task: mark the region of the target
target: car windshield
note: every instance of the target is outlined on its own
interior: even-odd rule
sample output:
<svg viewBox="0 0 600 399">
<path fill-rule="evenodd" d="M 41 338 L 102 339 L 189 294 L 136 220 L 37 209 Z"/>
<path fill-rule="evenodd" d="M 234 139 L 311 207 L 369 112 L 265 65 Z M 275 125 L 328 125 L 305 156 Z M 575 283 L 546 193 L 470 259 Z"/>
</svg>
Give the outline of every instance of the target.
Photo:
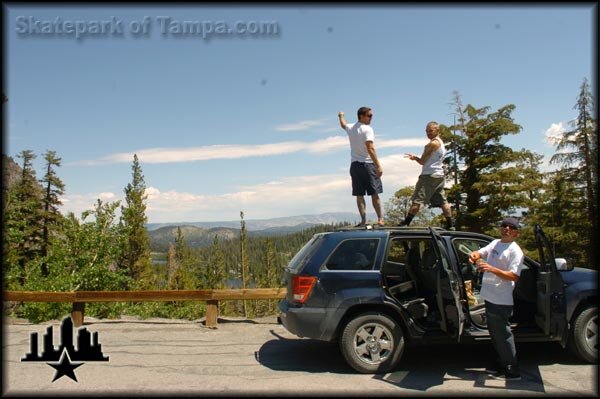
<svg viewBox="0 0 600 399">
<path fill-rule="evenodd" d="M 313 236 L 313 238 L 303 246 L 301 250 L 294 256 L 290 262 L 287 267 L 290 272 L 294 272 L 300 270 L 302 267 L 317 249 L 322 241 L 323 235 L 320 234 Z"/>
</svg>

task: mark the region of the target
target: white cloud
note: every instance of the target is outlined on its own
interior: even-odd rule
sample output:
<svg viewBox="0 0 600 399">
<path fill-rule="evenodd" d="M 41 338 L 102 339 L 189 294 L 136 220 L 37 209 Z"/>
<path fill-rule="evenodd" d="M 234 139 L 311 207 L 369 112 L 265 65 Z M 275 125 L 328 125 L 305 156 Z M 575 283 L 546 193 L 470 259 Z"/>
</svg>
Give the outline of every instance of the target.
<svg viewBox="0 0 600 399">
<path fill-rule="evenodd" d="M 156 187 L 148 187 L 146 192 L 148 196 L 146 213 L 150 223 L 167 222 L 235 220 L 239 217 L 239 212 L 244 211 L 247 219 L 256 219 L 329 212 L 356 212 L 355 198 L 351 196 L 351 181 L 347 166 L 343 171 L 321 175 L 290 177 L 283 177 L 254 185 L 236 187 L 230 192 L 218 195 L 198 193 L 180 192 L 174 190 L 162 191 Z M 379 158 L 384 170 L 383 181 L 384 193 L 381 200 L 385 202 L 401 187 L 415 184 L 421 167 L 417 163 L 404 158 L 402 154 Z M 122 199 L 111 193 L 89 194 L 81 195 L 67 195 L 62 198 L 64 211 L 73 211 L 78 217 L 85 209 L 91 209 L 100 196 L 113 200 Z M 368 213 L 373 211 L 370 200 L 368 200 Z"/>
<path fill-rule="evenodd" d="M 293 131 L 302 131 L 306 130 L 323 125 L 328 119 L 323 119 L 307 120 L 303 121 L 294 123 L 278 125 L 275 128 L 276 131 L 286 132 Z"/>
<path fill-rule="evenodd" d="M 552 145 L 555 145 L 562 135 L 566 130 L 565 126 L 564 126 L 563 122 L 558 122 L 560 123 L 552 123 L 550 127 L 546 130 L 545 134 L 546 138 L 546 142 Z"/>
<path fill-rule="evenodd" d="M 102 192 L 98 194 L 99 199 L 100 199 L 105 202 L 108 201 L 114 201 L 116 197 L 116 196 L 114 193 L 110 192 Z"/>
<path fill-rule="evenodd" d="M 219 159 L 237 159 L 251 157 L 262 157 L 300 152 L 319 153 L 331 152 L 349 148 L 348 140 L 345 135 L 338 135 L 311 142 L 297 141 L 290 141 L 277 143 L 250 145 L 218 145 L 184 148 L 160 148 L 142 149 L 132 152 L 111 154 L 98 160 L 74 162 L 70 165 L 92 165 L 122 163 L 130 163 L 136 153 L 140 162 L 148 164 L 192 162 Z M 375 142 L 376 149 L 421 146 L 427 141 L 423 139 L 409 138 L 394 140 L 379 140 Z"/>
</svg>

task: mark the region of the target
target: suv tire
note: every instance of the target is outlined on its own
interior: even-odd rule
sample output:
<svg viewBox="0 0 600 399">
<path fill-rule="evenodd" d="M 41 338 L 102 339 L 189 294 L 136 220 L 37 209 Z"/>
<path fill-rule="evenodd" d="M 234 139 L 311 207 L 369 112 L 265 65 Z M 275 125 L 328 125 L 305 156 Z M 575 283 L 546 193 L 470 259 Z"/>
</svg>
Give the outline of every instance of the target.
<svg viewBox="0 0 600 399">
<path fill-rule="evenodd" d="M 401 328 L 395 320 L 386 315 L 378 313 L 365 313 L 353 318 L 346 326 L 343 331 L 340 343 L 340 349 L 347 363 L 358 372 L 367 374 L 384 373 L 391 371 L 397 364 L 400 359 L 405 347 L 405 342 Z"/>
<path fill-rule="evenodd" d="M 597 347 L 598 343 L 598 307 L 588 307 L 581 311 L 576 318 L 571 330 L 570 343 L 570 348 L 572 352 L 580 358 L 591 363 L 596 363 L 598 360 L 598 351 Z"/>
</svg>

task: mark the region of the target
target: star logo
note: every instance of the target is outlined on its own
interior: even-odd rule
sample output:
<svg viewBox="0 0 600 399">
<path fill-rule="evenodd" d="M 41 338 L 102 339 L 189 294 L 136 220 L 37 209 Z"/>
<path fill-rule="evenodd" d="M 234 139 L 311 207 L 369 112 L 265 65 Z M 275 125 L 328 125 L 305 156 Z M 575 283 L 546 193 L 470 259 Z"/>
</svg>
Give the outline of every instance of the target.
<svg viewBox="0 0 600 399">
<path fill-rule="evenodd" d="M 49 326 L 44 335 L 42 341 L 42 354 L 38 353 L 38 333 L 31 333 L 30 350 L 21 360 L 23 362 L 45 362 L 56 370 L 52 383 L 65 375 L 78 383 L 74 370 L 83 364 L 83 361 L 106 362 L 110 359 L 102 353 L 101 345 L 98 341 L 98 332 L 92 334 L 85 328 L 80 328 L 75 337 L 73 333 L 73 323 L 70 317 L 66 317 L 61 324 L 60 332 L 61 342 L 60 346 L 56 348 L 53 343 L 53 327 Z M 74 347 L 77 343 L 77 349 Z"/>
<path fill-rule="evenodd" d="M 64 349 L 58 363 L 46 363 L 57 370 L 54 377 L 52 381 L 53 382 L 57 380 L 63 376 L 67 376 L 76 382 L 78 382 L 74 372 L 74 370 L 84 363 L 72 363 L 70 358 L 66 349 Z"/>
</svg>

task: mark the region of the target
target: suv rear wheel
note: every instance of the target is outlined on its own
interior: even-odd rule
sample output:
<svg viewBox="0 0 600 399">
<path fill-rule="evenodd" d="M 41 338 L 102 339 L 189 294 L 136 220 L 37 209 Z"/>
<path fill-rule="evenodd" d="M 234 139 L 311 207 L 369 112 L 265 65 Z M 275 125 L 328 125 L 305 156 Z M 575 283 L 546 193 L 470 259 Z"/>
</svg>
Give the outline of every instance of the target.
<svg viewBox="0 0 600 399">
<path fill-rule="evenodd" d="M 404 350 L 405 343 L 401 328 L 396 321 L 386 315 L 378 313 L 366 313 L 356 317 L 347 324 L 343 331 L 340 346 L 341 351 L 345 359 L 352 368 L 359 372 L 368 374 L 389 372 L 396 366 Z"/>
<path fill-rule="evenodd" d="M 575 320 L 571 331 L 570 342 L 570 350 L 580 358 L 591 363 L 596 363 L 598 360 L 598 307 L 589 307 L 581 311 Z"/>
</svg>

